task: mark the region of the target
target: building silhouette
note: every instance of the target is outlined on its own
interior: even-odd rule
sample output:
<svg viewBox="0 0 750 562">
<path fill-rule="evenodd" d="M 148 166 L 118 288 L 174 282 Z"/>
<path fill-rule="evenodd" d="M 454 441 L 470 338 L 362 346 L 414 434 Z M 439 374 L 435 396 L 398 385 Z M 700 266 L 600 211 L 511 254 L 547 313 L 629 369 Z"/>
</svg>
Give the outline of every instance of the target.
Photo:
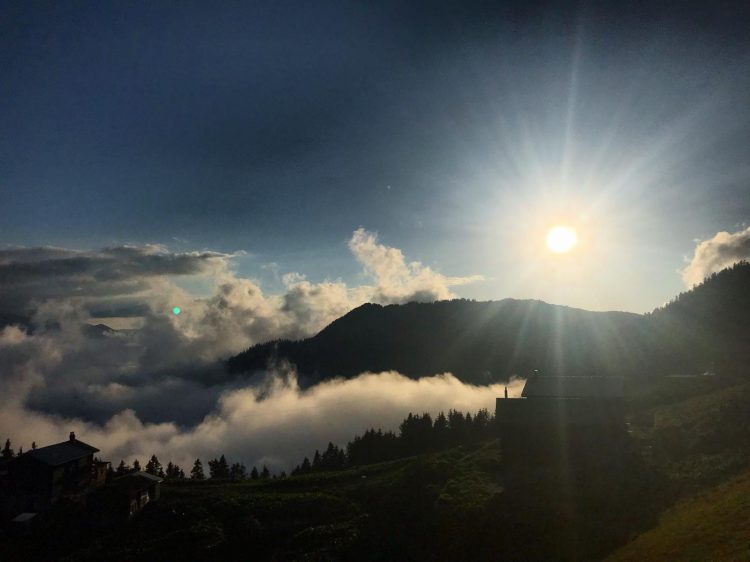
<svg viewBox="0 0 750 562">
<path fill-rule="evenodd" d="M 623 391 L 623 379 L 618 377 L 584 376 L 552 376 L 535 373 L 526 382 L 520 398 L 496 398 L 496 416 L 501 440 L 504 474 L 508 482 L 541 473 L 569 473 L 573 471 L 596 469 L 612 461 L 622 452 L 625 434 Z"/>
</svg>

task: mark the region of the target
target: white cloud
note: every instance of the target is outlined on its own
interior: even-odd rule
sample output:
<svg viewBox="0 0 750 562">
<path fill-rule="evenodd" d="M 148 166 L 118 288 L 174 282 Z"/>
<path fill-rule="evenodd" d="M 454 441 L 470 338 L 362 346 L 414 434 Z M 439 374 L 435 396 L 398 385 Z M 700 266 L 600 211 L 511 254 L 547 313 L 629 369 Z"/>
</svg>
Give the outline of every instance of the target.
<svg viewBox="0 0 750 562">
<path fill-rule="evenodd" d="M 733 233 L 721 231 L 711 238 L 698 243 L 691 261 L 682 271 L 683 280 L 688 287 L 701 283 L 707 276 L 726 268 L 739 261 L 750 259 L 750 227 Z"/>
<path fill-rule="evenodd" d="M 377 235 L 360 228 L 354 232 L 349 242 L 349 247 L 366 272 L 375 279 L 376 284 L 372 292 L 371 302 L 383 304 L 404 303 L 412 301 L 425 302 L 449 299 L 455 296 L 451 291 L 451 287 L 482 280 L 482 276 L 460 277 L 447 277 L 416 261 L 407 263 L 400 249 L 378 244 Z"/>
<path fill-rule="evenodd" d="M 462 383 L 449 373 L 413 380 L 395 372 L 365 373 L 355 378 L 330 380 L 305 390 L 300 390 L 294 373 L 288 371 L 271 374 L 265 384 L 229 391 L 221 396 L 216 409 L 191 429 L 180 429 L 174 422 L 143 424 L 132 410 L 124 410 L 102 425 L 45 415 L 16 408 L 0 411 L 0 427 L 14 427 L 14 446 L 23 445 L 27 449 L 32 440 L 41 445 L 62 440 L 73 429 L 79 438 L 101 448 L 103 456 L 118 463 L 121 458 L 143 460 L 156 453 L 165 464 L 168 459 L 188 468 L 196 456 L 205 459 L 224 454 L 232 461 L 240 460 L 250 466 L 265 463 L 276 470 L 288 470 L 316 449 L 324 449 L 329 440 L 342 446 L 354 436 L 371 427 L 395 430 L 408 412 L 436 414 L 451 408 L 473 413 L 482 408 L 493 410 L 495 398 L 503 394 L 503 385 L 475 386 Z M 517 380 L 509 383 L 510 396 L 519 396 L 524 382 Z"/>
</svg>

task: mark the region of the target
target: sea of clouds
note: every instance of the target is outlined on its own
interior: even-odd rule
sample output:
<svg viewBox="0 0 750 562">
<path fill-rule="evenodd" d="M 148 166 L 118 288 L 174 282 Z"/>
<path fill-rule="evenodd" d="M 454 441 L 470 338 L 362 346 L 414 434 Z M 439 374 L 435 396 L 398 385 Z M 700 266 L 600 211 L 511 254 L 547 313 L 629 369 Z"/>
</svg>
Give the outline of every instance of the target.
<svg viewBox="0 0 750 562">
<path fill-rule="evenodd" d="M 395 373 L 365 373 L 351 380 L 331 380 L 303 391 L 292 366 L 275 366 L 265 372 L 230 377 L 220 361 L 256 343 L 283 338 L 302 338 L 312 335 L 353 308 L 367 302 L 387 304 L 452 298 L 452 287 L 480 279 L 476 277 L 447 277 L 418 262 L 407 262 L 400 250 L 379 243 L 375 234 L 359 229 L 353 233 L 347 245 L 372 283 L 351 287 L 340 281 L 312 283 L 298 273 L 284 275 L 285 290 L 279 294 L 265 295 L 256 281 L 238 276 L 233 269 L 234 255 L 212 252 L 173 252 L 161 245 L 125 246 L 88 251 L 59 248 L 8 248 L 0 251 L 0 318 L 6 318 L 0 333 L 0 437 L 10 437 L 14 447 L 59 442 L 73 429 L 81 439 L 101 448 L 104 457 L 115 462 L 156 455 L 189 467 L 195 457 L 227 456 L 250 465 L 265 463 L 278 470 L 287 469 L 330 440 L 342 444 L 371 426 L 394 429 L 409 411 L 434 413 L 451 408 L 473 411 L 491 407 L 501 388 L 465 386 L 448 373 L 414 381 Z M 210 294 L 199 299 L 177 284 L 184 279 L 199 279 L 211 287 Z M 94 326 L 100 322 L 129 325 L 138 327 L 114 331 Z M 188 303 L 179 315 L 171 314 L 172 303 Z"/>
</svg>

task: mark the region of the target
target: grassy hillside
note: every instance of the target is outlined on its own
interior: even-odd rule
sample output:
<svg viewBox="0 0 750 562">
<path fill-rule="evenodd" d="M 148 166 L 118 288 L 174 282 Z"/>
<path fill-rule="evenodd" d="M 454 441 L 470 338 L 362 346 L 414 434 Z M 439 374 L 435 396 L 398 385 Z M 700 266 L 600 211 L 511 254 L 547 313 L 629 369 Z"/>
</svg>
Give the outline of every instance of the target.
<svg viewBox="0 0 750 562">
<path fill-rule="evenodd" d="M 677 494 L 688 494 L 715 484 L 738 473 L 750 464 L 750 383 L 738 382 L 718 377 L 700 377 L 693 379 L 665 379 L 645 390 L 638 389 L 630 404 L 632 422 L 631 432 L 647 462 L 650 469 L 665 475 Z"/>
<path fill-rule="evenodd" d="M 730 481 L 683 501 L 663 514 L 657 526 L 645 533 L 608 558 L 608 562 L 660 562 L 666 560 L 701 561 L 708 560 L 745 561 L 750 560 L 750 470 Z"/>
<path fill-rule="evenodd" d="M 38 536 L 0 546 L 2 559 L 92 561 L 106 560 L 119 561 L 162 559 L 201 560 L 265 559 L 269 560 L 488 560 L 501 553 L 509 559 L 544 560 L 595 560 L 625 542 L 633 533 L 644 532 L 659 510 L 649 501 L 658 485 L 641 472 L 619 471 L 613 476 L 591 474 L 571 479 L 541 477 L 536 484 L 523 490 L 502 488 L 499 441 L 491 440 L 469 447 L 461 446 L 446 451 L 345 470 L 268 481 L 168 483 L 163 488 L 162 498 L 126 524 L 105 528 L 94 528 L 85 513 L 68 510 L 59 513 Z"/>
<path fill-rule="evenodd" d="M 498 444 L 492 441 L 469 449 L 459 447 L 446 452 L 334 472 L 312 474 L 279 480 L 234 482 L 197 482 L 171 483 L 164 486 L 161 500 L 148 505 L 138 517 L 116 529 L 85 531 L 84 514 L 64 513 L 46 531 L 47 540 L 22 541 L 2 559 L 52 559 L 65 552 L 69 561 L 108 560 L 114 561 L 149 560 L 235 560 L 241 554 L 243 559 L 280 560 L 381 559 L 430 559 L 437 548 L 449 553 L 464 547 L 482 528 L 475 524 L 500 493 Z"/>
<path fill-rule="evenodd" d="M 72 506 L 47 519 L 37 535 L 0 541 L 0 559 L 93 561 L 166 560 L 483 560 L 497 558 L 533 560 L 600 560 L 614 551 L 625 560 L 645 557 L 644 550 L 656 552 L 652 559 L 705 559 L 720 541 L 727 549 L 715 552 L 742 560 L 742 545 L 748 546 L 747 513 L 750 479 L 750 427 L 750 384 L 720 377 L 702 377 L 690 379 L 663 379 L 628 389 L 630 453 L 596 467 L 571 459 L 571 473 L 558 475 L 535 466 L 523 487 L 504 487 L 500 443 L 495 439 L 389 462 L 275 480 L 230 482 L 172 482 L 164 484 L 161 501 L 152 503 L 134 519 L 122 525 L 102 527 Z"/>
</svg>

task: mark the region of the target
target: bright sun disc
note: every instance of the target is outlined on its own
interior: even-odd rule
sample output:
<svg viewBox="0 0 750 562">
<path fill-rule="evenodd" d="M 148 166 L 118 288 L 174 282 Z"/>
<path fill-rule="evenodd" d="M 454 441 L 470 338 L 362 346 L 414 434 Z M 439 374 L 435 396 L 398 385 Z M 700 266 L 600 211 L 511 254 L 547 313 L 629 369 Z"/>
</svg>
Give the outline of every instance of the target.
<svg viewBox="0 0 750 562">
<path fill-rule="evenodd" d="M 546 239 L 547 246 L 552 251 L 556 253 L 562 253 L 570 251 L 577 244 L 577 236 L 575 231 L 571 228 L 563 226 L 558 226 L 549 230 Z"/>
</svg>

